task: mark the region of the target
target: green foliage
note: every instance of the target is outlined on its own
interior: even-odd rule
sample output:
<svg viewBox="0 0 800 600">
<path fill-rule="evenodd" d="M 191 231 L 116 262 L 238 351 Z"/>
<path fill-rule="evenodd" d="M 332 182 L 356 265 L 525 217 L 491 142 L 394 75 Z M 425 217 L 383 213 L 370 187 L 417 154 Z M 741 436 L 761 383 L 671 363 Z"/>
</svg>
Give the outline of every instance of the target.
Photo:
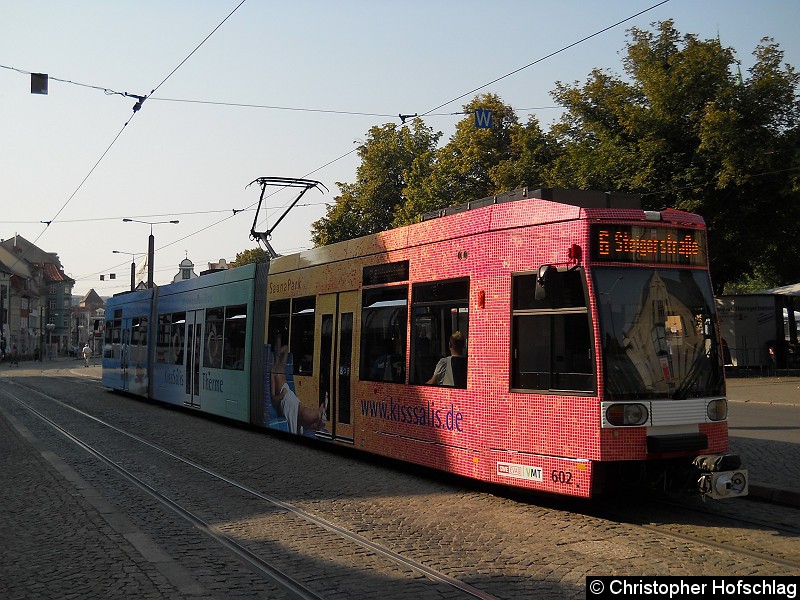
<svg viewBox="0 0 800 600">
<path fill-rule="evenodd" d="M 646 209 L 671 207 L 700 213 L 708 223 L 712 274 L 717 293 L 730 285 L 783 284 L 800 280 L 800 236 L 796 233 L 800 215 L 800 104 L 797 97 L 798 76 L 792 67 L 783 63 L 783 53 L 772 39 L 765 38 L 754 52 L 755 64 L 743 78 L 733 50 L 722 46 L 718 39 L 702 40 L 693 35 L 680 35 L 671 20 L 654 24 L 652 31 L 631 28 L 623 62 L 624 77 L 596 68 L 582 85 L 558 83 L 552 95 L 565 109 L 561 120 L 545 133 L 534 118 L 521 125 L 513 109 L 494 94 L 479 95 L 464 107 L 465 115 L 446 144 L 437 148 L 441 134 L 425 126 L 421 118 L 401 127 L 391 124 L 373 127 L 358 152 L 362 161 L 354 184 L 339 184 L 342 194 L 312 229 L 314 244 L 323 245 L 414 222 L 422 213 L 517 188 L 523 185 L 621 191 L 642 194 Z M 481 130 L 474 126 L 474 110 L 492 109 L 494 128 Z"/>
<path fill-rule="evenodd" d="M 521 125 L 514 111 L 496 95 L 487 94 L 477 97 L 463 108 L 467 116 L 456 125 L 456 131 L 447 144 L 435 152 L 425 164 L 426 168 L 412 171 L 406 191 L 406 203 L 397 210 L 394 226 L 416 222 L 421 214 L 517 188 L 531 183 L 538 184 L 544 181 L 544 167 L 552 160 L 553 152 L 549 140 L 541 130 L 535 118 L 531 118 L 526 125 Z M 489 129 L 475 128 L 474 114 L 477 109 L 491 109 L 493 116 L 493 127 Z"/>
<path fill-rule="evenodd" d="M 343 194 L 335 199 L 335 204 L 327 208 L 326 215 L 312 225 L 312 240 L 316 246 L 325 245 L 385 230 L 392 227 L 396 210 L 404 204 L 408 174 L 426 171 L 433 151 L 441 135 L 425 125 L 421 118 L 412 120 L 411 127 L 405 125 L 398 127 L 393 124 L 372 127 L 369 131 L 365 143 L 359 147 L 358 153 L 362 161 L 357 170 L 357 181 L 351 184 L 336 182 Z"/>
<path fill-rule="evenodd" d="M 775 279 L 773 274 L 770 273 L 769 270 L 762 267 L 757 267 L 754 272 L 743 275 L 739 280 L 727 282 L 722 293 L 727 294 L 745 294 L 752 293 L 780 286 L 781 282 Z"/>
<path fill-rule="evenodd" d="M 497 164 L 491 168 L 489 172 L 494 193 L 512 190 L 527 185 L 549 187 L 553 185 L 550 180 L 549 167 L 558 156 L 559 150 L 553 141 L 551 136 L 543 132 L 535 117 L 530 117 L 526 126 L 515 124 L 510 131 L 510 142 L 508 155 Z"/>
<path fill-rule="evenodd" d="M 632 28 L 625 61 L 626 80 L 595 69 L 583 87 L 558 84 L 554 97 L 568 109 L 553 131 L 562 152 L 553 163 L 552 180 L 559 186 L 607 189 L 642 193 L 648 208 L 673 207 L 700 213 L 708 223 L 712 274 L 717 292 L 721 292 L 728 282 L 749 277 L 756 272 L 773 271 L 767 278 L 790 282 L 800 277 L 798 237 L 790 231 L 800 214 L 800 204 L 790 165 L 798 165 L 798 130 L 797 75 L 789 65 L 781 66 L 782 54 L 773 41 L 765 39 L 754 53 L 756 60 L 749 79 L 741 79 L 732 49 L 722 47 L 718 40 L 700 40 L 691 35 L 680 36 L 670 20 L 658 24 L 656 33 Z"/>
<path fill-rule="evenodd" d="M 468 115 L 456 125 L 456 131 L 447 144 L 436 152 L 429 172 L 423 173 L 424 177 L 411 179 L 407 190 L 408 202 L 399 216 L 397 224 L 413 222 L 421 213 L 487 196 L 495 190 L 489 171 L 508 157 L 511 143 L 511 131 L 518 121 L 512 108 L 502 103 L 496 95 L 485 95 L 464 106 L 464 112 Z M 481 129 L 475 127 L 473 113 L 479 108 L 492 110 L 494 127 Z"/>
<path fill-rule="evenodd" d="M 230 268 L 237 267 L 252 263 L 263 263 L 267 262 L 268 256 L 267 252 L 259 247 L 245 250 L 236 254 L 236 259 L 229 264 Z"/>
</svg>

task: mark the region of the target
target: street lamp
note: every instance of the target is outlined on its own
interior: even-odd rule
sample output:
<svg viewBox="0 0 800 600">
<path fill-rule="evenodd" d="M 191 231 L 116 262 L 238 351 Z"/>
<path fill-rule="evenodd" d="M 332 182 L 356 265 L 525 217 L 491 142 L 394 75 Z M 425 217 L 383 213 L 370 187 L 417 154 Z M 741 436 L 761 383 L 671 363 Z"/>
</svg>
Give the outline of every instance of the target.
<svg viewBox="0 0 800 600">
<path fill-rule="evenodd" d="M 131 260 L 130 275 L 131 291 L 135 291 L 135 256 L 144 253 L 133 253 L 115 250 L 113 250 L 112 253 L 119 253 L 129 255 L 132 257 Z"/>
<path fill-rule="evenodd" d="M 45 326 L 48 332 L 48 360 L 52 360 L 51 338 L 51 334 L 55 327 L 55 323 L 47 323 Z"/>
<path fill-rule="evenodd" d="M 153 263 L 154 259 L 154 237 L 152 229 L 153 225 L 160 224 L 178 224 L 179 220 L 162 221 L 154 222 L 144 221 L 128 218 L 123 218 L 123 222 L 133 222 L 146 224 L 150 225 L 150 233 L 148 243 L 148 252 L 147 256 L 148 270 L 148 289 L 153 288 L 153 277 L 154 267 Z"/>
</svg>

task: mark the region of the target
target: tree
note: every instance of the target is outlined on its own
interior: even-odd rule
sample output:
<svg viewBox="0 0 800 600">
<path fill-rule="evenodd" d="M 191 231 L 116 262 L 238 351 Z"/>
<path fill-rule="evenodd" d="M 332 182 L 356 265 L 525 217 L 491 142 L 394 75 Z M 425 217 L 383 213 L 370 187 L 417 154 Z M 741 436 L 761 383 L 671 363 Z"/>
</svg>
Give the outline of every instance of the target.
<svg viewBox="0 0 800 600">
<path fill-rule="evenodd" d="M 548 187 L 552 185 L 549 178 L 549 169 L 559 152 L 559 148 L 554 142 L 551 135 L 542 130 L 536 118 L 531 116 L 526 125 L 515 124 L 510 131 L 511 137 L 508 156 L 490 169 L 490 175 L 495 193 L 512 190 L 526 185 Z"/>
<path fill-rule="evenodd" d="M 708 224 L 712 276 L 717 294 L 729 285 L 780 285 L 800 280 L 800 239 L 795 230 L 800 217 L 800 106 L 797 96 L 798 76 L 792 67 L 783 63 L 783 53 L 773 40 L 765 38 L 754 51 L 755 63 L 746 79 L 741 75 L 733 49 L 723 47 L 718 39 L 702 40 L 693 35 L 681 35 L 670 20 L 654 24 L 654 31 L 631 28 L 623 64 L 625 77 L 595 68 L 583 85 L 558 83 L 552 95 L 565 109 L 562 119 L 548 132 L 543 131 L 534 117 L 520 125 L 514 110 L 494 94 L 479 95 L 464 107 L 466 115 L 446 145 L 436 148 L 440 135 L 415 118 L 411 127 L 390 125 L 372 128 L 358 153 L 362 160 L 354 184 L 339 184 L 342 194 L 311 230 L 315 245 L 323 245 L 417 221 L 422 213 L 507 191 L 523 185 L 608 190 L 642 194 L 646 209 L 672 207 L 702 214 Z M 473 115 L 478 108 L 492 110 L 496 126 L 490 129 L 476 129 Z"/>
<path fill-rule="evenodd" d="M 268 259 L 268 255 L 266 251 L 259 247 L 248 249 L 237 253 L 235 260 L 230 263 L 230 269 L 252 263 L 265 263 Z"/>
<path fill-rule="evenodd" d="M 442 134 L 427 127 L 420 118 L 413 119 L 410 127 L 390 124 L 369 129 L 366 142 L 358 149 L 362 162 L 357 171 L 357 180 L 354 184 L 337 183 L 342 193 L 328 209 L 324 217 L 312 225 L 312 239 L 317 246 L 357 237 L 418 221 L 421 214 L 523 186 L 529 182 L 542 183 L 546 167 L 554 153 L 549 136 L 543 133 L 534 117 L 525 125 L 520 124 L 512 108 L 495 95 L 488 94 L 476 98 L 462 108 L 467 116 L 457 124 L 455 133 L 443 148 L 436 147 Z M 492 110 L 494 126 L 489 129 L 477 129 L 474 123 L 474 113 L 478 108 Z"/>
<path fill-rule="evenodd" d="M 790 65 L 782 65 L 783 54 L 772 40 L 765 39 L 754 53 L 756 61 L 747 80 L 740 76 L 733 51 L 716 40 L 700 40 L 694 35 L 679 36 L 671 20 L 656 24 L 656 33 L 632 28 L 624 62 L 627 79 L 594 69 L 583 87 L 558 84 L 553 96 L 567 111 L 552 132 L 561 148 L 551 167 L 550 180 L 556 185 L 643 193 L 648 208 L 674 207 L 700 213 L 708 223 L 712 273 L 716 291 L 721 294 L 727 283 L 747 278 L 778 282 L 796 281 L 800 274 L 800 263 L 795 259 L 800 242 L 790 229 L 800 216 L 800 198 L 797 187 L 798 129 L 800 110 L 796 95 L 798 76 Z"/>
<path fill-rule="evenodd" d="M 456 131 L 447 144 L 432 155 L 433 162 L 411 172 L 406 193 L 406 203 L 398 208 L 394 225 L 401 225 L 416 221 L 423 213 L 485 197 L 498 192 L 497 184 L 493 179 L 493 171 L 508 161 L 511 154 L 513 133 L 519 130 L 518 119 L 512 108 L 502 102 L 498 96 L 490 94 L 477 97 L 462 108 L 467 116 L 456 125 Z M 477 109 L 492 110 L 493 124 L 492 128 L 476 128 L 473 115 Z"/>
<path fill-rule="evenodd" d="M 358 153 L 362 161 L 357 170 L 355 183 L 351 184 L 336 182 L 342 193 L 326 211 L 326 215 L 312 225 L 312 240 L 316 246 L 325 245 L 385 230 L 392 226 L 397 208 L 405 202 L 405 190 L 409 173 L 427 170 L 426 162 L 431 160 L 432 153 L 441 135 L 425 125 L 422 119 L 416 118 L 410 124 L 398 127 L 394 124 L 373 127 L 369 130 L 366 142 L 359 147 Z"/>
</svg>

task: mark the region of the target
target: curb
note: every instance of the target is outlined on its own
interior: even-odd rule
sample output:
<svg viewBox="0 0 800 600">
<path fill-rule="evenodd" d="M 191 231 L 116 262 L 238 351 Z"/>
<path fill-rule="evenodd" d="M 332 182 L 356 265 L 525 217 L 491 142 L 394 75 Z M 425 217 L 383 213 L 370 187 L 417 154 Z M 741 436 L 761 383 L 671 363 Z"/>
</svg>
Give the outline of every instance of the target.
<svg viewBox="0 0 800 600">
<path fill-rule="evenodd" d="M 762 500 L 778 504 L 796 507 L 800 507 L 800 492 L 788 489 L 754 483 L 749 483 L 749 496 Z"/>
</svg>

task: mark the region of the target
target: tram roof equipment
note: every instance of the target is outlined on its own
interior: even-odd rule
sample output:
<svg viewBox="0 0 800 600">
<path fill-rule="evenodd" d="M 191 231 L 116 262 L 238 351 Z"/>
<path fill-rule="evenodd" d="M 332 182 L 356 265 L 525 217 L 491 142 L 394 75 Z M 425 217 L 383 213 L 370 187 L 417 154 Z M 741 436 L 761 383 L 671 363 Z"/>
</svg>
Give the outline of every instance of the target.
<svg viewBox="0 0 800 600">
<path fill-rule="evenodd" d="M 637 195 L 614 192 L 557 188 L 544 188 L 532 189 L 526 186 L 512 191 L 425 213 L 421 216 L 421 220 L 425 221 L 486 206 L 525 199 L 535 198 L 585 208 L 610 208 L 641 209 L 641 197 Z"/>
</svg>

